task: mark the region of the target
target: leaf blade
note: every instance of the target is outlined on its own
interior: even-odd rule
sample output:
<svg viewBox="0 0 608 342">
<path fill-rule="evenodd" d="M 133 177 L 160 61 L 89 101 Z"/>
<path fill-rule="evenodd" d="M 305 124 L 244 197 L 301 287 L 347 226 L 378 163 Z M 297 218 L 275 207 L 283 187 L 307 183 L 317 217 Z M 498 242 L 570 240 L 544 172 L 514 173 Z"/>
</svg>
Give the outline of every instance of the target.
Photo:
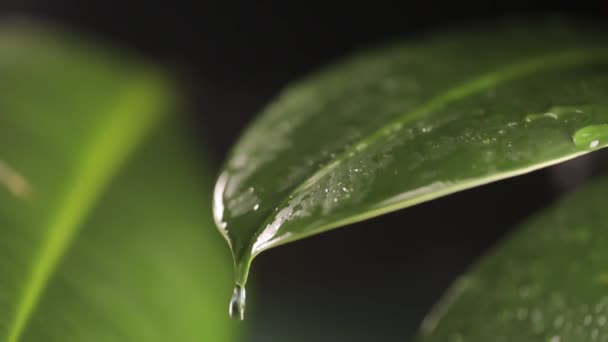
<svg viewBox="0 0 608 342">
<path fill-rule="evenodd" d="M 209 173 L 194 159 L 195 151 L 188 146 L 179 125 L 169 124 L 163 130 L 156 132 L 132 157 L 104 194 L 96 209 L 83 225 L 82 230 L 54 275 L 50 285 L 33 315 L 30 325 L 23 336 L 23 341 L 38 341 L 42 339 L 50 341 L 167 341 L 236 340 L 240 328 L 231 324 L 226 314 L 226 303 L 218 293 L 228 293 L 231 283 L 229 268 L 230 262 L 227 251 L 221 248 L 221 238 L 214 232 L 209 212 L 199 210 L 208 200 L 210 185 Z M 180 204 L 170 206 L 177 197 Z"/>
<path fill-rule="evenodd" d="M 605 317 L 606 312 L 604 247 L 606 236 L 605 194 L 608 187 L 607 179 L 601 179 L 560 200 L 519 227 L 517 231 L 496 247 L 456 281 L 424 321 L 418 338 L 422 341 L 443 341 L 457 338 L 473 341 L 482 341 L 500 336 L 509 340 L 584 340 L 601 339 L 607 334 Z"/>
<path fill-rule="evenodd" d="M 104 186 L 110 179 L 119 166 L 134 149 L 145 133 L 151 130 L 164 111 L 158 111 L 167 100 L 164 95 L 166 90 L 158 88 L 160 84 L 156 84 L 154 89 L 136 89 L 138 99 L 134 105 L 125 105 L 124 110 L 121 105 L 116 116 L 110 114 L 110 118 L 115 120 L 108 124 L 109 128 L 102 130 L 103 134 L 98 138 L 92 140 L 92 147 L 86 153 L 97 158 L 87 160 L 74 181 L 73 187 L 59 204 L 56 218 L 52 219 L 46 231 L 47 237 L 43 239 L 39 255 L 34 262 L 35 265 L 26 283 L 25 289 L 17 306 L 14 322 L 7 338 L 8 342 L 14 342 L 18 341 L 26 325 L 27 321 L 57 264 L 61 259 L 89 210 L 93 207 Z M 116 146 L 108 146 L 107 137 Z M 155 80 L 151 84 L 148 79 L 144 84 L 149 85 L 159 82 Z M 134 116 L 130 113 L 140 114 L 140 117 Z M 149 100 L 154 98 L 157 102 Z"/>
<path fill-rule="evenodd" d="M 294 86 L 260 116 L 237 144 L 217 184 L 214 206 L 216 223 L 229 242 L 237 263 L 237 282 L 245 283 L 251 259 L 264 250 L 317 233 L 474 186 L 527 172 L 586 153 L 572 144 L 572 135 L 584 125 L 606 123 L 607 103 L 600 90 L 606 88 L 605 67 L 608 57 L 605 42 L 592 33 L 562 28 L 500 28 L 481 33 L 443 37 L 413 46 L 383 50 L 358 57 Z M 498 48 L 486 58 L 471 58 L 471 52 L 489 46 Z M 553 92 L 538 90 L 554 81 Z M 509 42 L 504 46 L 492 44 L 491 40 Z M 539 92 L 541 100 L 532 98 L 530 92 Z M 307 129 L 320 134 L 312 139 Z M 551 117 L 557 122 L 542 122 Z M 498 108 L 493 102 L 500 103 L 505 109 Z M 462 157 L 460 164 L 454 155 Z"/>
<path fill-rule="evenodd" d="M 21 20 L 0 22 L 0 134 L 0 270 L 3 278 L 0 287 L 0 339 L 4 341 L 33 341 L 172 340 L 195 341 L 217 335 L 229 341 L 233 336 L 211 293 L 226 280 L 222 255 L 199 227 L 210 227 L 210 217 L 204 213 L 191 213 L 192 206 L 202 206 L 209 189 L 200 166 L 192 163 L 194 156 L 171 124 L 161 136 L 155 135 L 154 150 L 145 149 L 146 159 L 126 164 L 131 155 L 140 155 L 139 145 L 167 119 L 174 95 L 161 71 L 132 56 L 85 41 L 61 31 Z M 179 189 L 184 200 L 180 208 L 164 204 L 157 187 L 173 194 Z M 136 221 L 120 221 L 116 214 L 150 216 L 147 228 Z M 207 279 L 196 274 L 198 267 L 215 272 L 216 277 Z M 163 224 L 174 223 L 181 237 L 173 237 Z M 172 178 L 163 178 L 161 174 L 145 169 L 149 166 L 156 167 Z M 205 316 L 214 326 L 195 322 Z M 99 205 L 104 214 L 90 217 Z M 107 277 L 90 275 L 101 270 Z M 189 220 L 181 219 L 180 214 L 189 215 Z M 128 164 L 126 177 L 121 169 Z M 172 160 L 170 165 L 163 165 L 165 159 Z M 120 258 L 110 256 L 120 251 Z"/>
</svg>

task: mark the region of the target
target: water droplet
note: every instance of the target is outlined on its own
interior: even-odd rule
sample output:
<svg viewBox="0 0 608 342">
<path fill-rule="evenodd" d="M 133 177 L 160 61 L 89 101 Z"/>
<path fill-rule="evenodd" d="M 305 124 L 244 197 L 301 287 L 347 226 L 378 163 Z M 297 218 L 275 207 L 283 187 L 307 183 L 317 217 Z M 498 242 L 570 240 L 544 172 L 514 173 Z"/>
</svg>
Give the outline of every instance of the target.
<svg viewBox="0 0 608 342">
<path fill-rule="evenodd" d="M 244 321 L 245 308 L 246 300 L 246 292 L 245 288 L 237 284 L 234 289 L 233 295 L 230 302 L 229 309 L 229 314 L 232 319 L 237 318 Z"/>
<path fill-rule="evenodd" d="M 519 320 L 525 320 L 527 318 L 528 314 L 528 309 L 526 308 L 519 308 L 517 311 L 516 315 Z"/>
<path fill-rule="evenodd" d="M 541 311 L 537 309 L 535 309 L 532 313 L 532 317 L 531 317 L 533 322 L 537 323 L 541 323 L 542 321 L 543 315 Z"/>
<path fill-rule="evenodd" d="M 259 209 L 260 205 L 259 203 L 256 203 L 253 208 L 254 211 L 257 211 Z"/>
<path fill-rule="evenodd" d="M 357 151 L 361 151 L 367 148 L 368 147 L 367 143 L 363 142 L 358 144 L 355 146 L 355 148 Z"/>
<path fill-rule="evenodd" d="M 249 187 L 248 189 L 249 193 L 253 193 L 254 192 L 254 188 L 253 187 Z"/>
<path fill-rule="evenodd" d="M 526 122 L 531 122 L 540 119 L 551 119 L 556 120 L 564 118 L 564 122 L 568 122 L 567 117 L 570 116 L 585 116 L 588 108 L 587 106 L 555 106 L 550 108 L 550 109 L 543 113 L 538 113 L 527 115 L 525 119 Z"/>
<path fill-rule="evenodd" d="M 585 150 L 594 149 L 608 144 L 608 124 L 601 124 L 599 125 L 592 125 L 584 127 L 576 131 L 573 137 L 574 143 L 578 149 Z"/>
<path fill-rule="evenodd" d="M 541 119 L 548 118 L 556 120 L 559 118 L 557 114 L 553 112 L 547 112 L 545 113 L 535 114 L 531 114 L 526 116 L 525 119 L 526 122 L 532 122 Z"/>
</svg>

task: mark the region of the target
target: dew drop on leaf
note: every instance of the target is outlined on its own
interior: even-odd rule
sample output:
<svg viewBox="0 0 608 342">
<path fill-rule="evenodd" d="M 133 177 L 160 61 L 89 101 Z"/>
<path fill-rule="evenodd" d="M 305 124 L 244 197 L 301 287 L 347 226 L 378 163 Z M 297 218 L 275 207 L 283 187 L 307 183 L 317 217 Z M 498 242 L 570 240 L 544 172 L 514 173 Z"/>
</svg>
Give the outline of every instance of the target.
<svg viewBox="0 0 608 342">
<path fill-rule="evenodd" d="M 531 114 L 526 116 L 525 119 L 526 122 L 532 122 L 541 119 L 548 118 L 556 120 L 559 117 L 553 112 L 548 112 L 544 113 L 536 114 Z"/>
<path fill-rule="evenodd" d="M 568 117 L 577 117 L 582 118 L 587 116 L 587 110 L 591 107 L 587 106 L 553 106 L 543 113 L 538 113 L 527 115 L 524 120 L 529 123 L 541 119 L 551 119 L 556 120 L 560 119 L 564 121 L 564 122 L 568 122 Z"/>
<path fill-rule="evenodd" d="M 578 149 L 584 150 L 588 150 L 597 148 L 608 144 L 608 124 L 602 124 L 598 125 L 592 125 L 584 127 L 576 131 L 573 137 L 574 143 Z"/>
</svg>

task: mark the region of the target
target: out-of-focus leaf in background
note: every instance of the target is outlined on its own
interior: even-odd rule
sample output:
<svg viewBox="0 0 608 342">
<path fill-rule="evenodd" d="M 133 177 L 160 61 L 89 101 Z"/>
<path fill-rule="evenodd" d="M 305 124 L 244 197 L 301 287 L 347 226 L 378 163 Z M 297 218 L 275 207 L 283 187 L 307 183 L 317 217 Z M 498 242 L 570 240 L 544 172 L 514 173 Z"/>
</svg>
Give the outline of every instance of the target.
<svg viewBox="0 0 608 342">
<path fill-rule="evenodd" d="M 525 173 L 570 159 L 608 145 L 608 46 L 603 29 L 579 27 L 552 20 L 531 23 L 512 22 L 478 27 L 472 30 L 448 32 L 418 41 L 363 53 L 290 87 L 258 117 L 235 146 L 216 185 L 214 207 L 217 224 L 231 246 L 237 265 L 237 283 L 244 285 L 252 259 L 261 252 L 276 246 L 462 190 Z"/>
<path fill-rule="evenodd" d="M 210 198 L 209 174 L 174 123 L 176 117 L 170 107 L 174 102 L 170 87 L 161 73 L 133 58 L 46 27 L 13 21 L 0 23 L 0 341 L 231 341 L 234 331 L 227 318 L 223 294 L 230 287 L 229 255 L 220 248 L 207 209 Z"/>
<path fill-rule="evenodd" d="M 606 208 L 608 189 L 608 179 L 594 183 L 566 198 L 528 222 L 517 232 L 494 250 L 469 272 L 459 279 L 423 325 L 421 341 L 563 341 L 606 341 L 608 336 L 608 272 L 606 268 L 608 235 L 608 212 Z"/>
</svg>

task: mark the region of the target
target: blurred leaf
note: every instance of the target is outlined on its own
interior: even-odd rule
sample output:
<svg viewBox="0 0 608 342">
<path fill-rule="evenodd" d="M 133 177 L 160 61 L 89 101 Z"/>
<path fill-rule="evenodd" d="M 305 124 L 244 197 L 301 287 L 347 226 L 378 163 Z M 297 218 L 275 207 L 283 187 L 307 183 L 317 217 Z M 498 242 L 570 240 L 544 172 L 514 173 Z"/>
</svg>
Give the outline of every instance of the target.
<svg viewBox="0 0 608 342">
<path fill-rule="evenodd" d="M 244 285 L 252 258 L 264 250 L 295 240 L 472 187 L 528 172 L 584 154 L 608 144 L 608 45 L 605 31 L 569 27 L 560 22 L 541 22 L 531 25 L 500 25 L 438 35 L 418 41 L 363 53 L 290 87 L 258 117 L 235 146 L 216 185 L 214 207 L 216 223 L 229 242 L 237 264 L 237 282 Z"/>
<path fill-rule="evenodd" d="M 208 175 L 193 161 L 196 157 L 176 131 L 174 125 L 167 125 L 119 172 L 121 166 L 158 124 L 173 102 L 167 83 L 159 72 L 131 58 L 52 30 L 17 22 L 3 22 L 0 28 L 0 185 L 0 341 L 229 341 L 232 334 L 225 312 L 225 304 L 217 300 L 217 292 L 226 291 L 230 280 L 227 255 L 219 250 L 210 215 L 200 209 L 208 205 L 210 186 L 205 180 Z"/>
<path fill-rule="evenodd" d="M 459 279 L 423 324 L 422 341 L 608 341 L 608 272 L 606 268 L 608 236 L 608 212 L 606 208 L 606 195 L 608 191 L 608 180 L 603 180 L 569 196 L 526 224 L 517 232 L 494 250 L 466 275 Z"/>
</svg>

